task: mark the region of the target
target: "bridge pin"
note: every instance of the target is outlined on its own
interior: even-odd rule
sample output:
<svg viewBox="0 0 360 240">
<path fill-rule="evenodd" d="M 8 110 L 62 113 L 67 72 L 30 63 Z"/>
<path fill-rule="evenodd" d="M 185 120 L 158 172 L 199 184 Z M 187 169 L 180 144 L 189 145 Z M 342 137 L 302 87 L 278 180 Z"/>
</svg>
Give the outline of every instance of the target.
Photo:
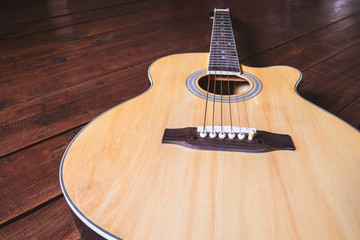
<svg viewBox="0 0 360 240">
<path fill-rule="evenodd" d="M 245 139 L 245 134 L 243 133 L 239 133 L 238 136 L 239 139 L 241 140 Z"/>
<path fill-rule="evenodd" d="M 218 135 L 214 132 L 212 132 L 209 134 L 210 138 L 214 138 Z"/>
<path fill-rule="evenodd" d="M 254 134 L 255 136 L 255 131 L 251 130 L 250 129 L 248 136 L 248 140 L 253 140 Z"/>
<path fill-rule="evenodd" d="M 201 131 L 203 132 L 200 132 L 200 137 L 203 138 L 207 137 L 207 133 L 205 131 Z"/>
<path fill-rule="evenodd" d="M 220 133 L 219 134 L 219 138 L 224 139 L 226 136 L 227 135 L 223 132 L 222 132 Z"/>
<path fill-rule="evenodd" d="M 236 135 L 234 132 L 230 132 L 228 135 L 228 136 L 230 139 L 234 139 Z"/>
</svg>

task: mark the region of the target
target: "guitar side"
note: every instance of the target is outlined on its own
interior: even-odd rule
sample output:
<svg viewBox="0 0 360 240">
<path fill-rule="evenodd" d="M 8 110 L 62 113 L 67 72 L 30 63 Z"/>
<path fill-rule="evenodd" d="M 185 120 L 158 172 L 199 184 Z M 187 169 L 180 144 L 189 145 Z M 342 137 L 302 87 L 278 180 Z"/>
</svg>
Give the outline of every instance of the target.
<svg viewBox="0 0 360 240">
<path fill-rule="evenodd" d="M 161 144 L 164 128 L 194 127 L 202 125 L 205 101 L 192 93 L 184 86 L 188 76 L 207 67 L 208 53 L 170 55 L 155 62 L 148 71 L 153 86 L 145 93 L 104 113 L 89 124 L 74 138 L 64 155 L 60 169 L 60 182 L 65 197 L 73 211 L 90 227 L 104 237 L 116 239 L 299 239 L 360 239 L 360 173 L 359 132 L 343 121 L 298 96 L 294 88 L 302 75 L 295 69 L 283 66 L 263 68 L 253 68 L 242 66 L 243 71 L 256 76 L 262 83 L 261 93 L 245 102 L 250 123 L 258 129 L 290 135 L 296 147 L 296 151 L 278 151 L 266 153 L 248 153 L 194 150 L 174 145 Z"/>
</svg>

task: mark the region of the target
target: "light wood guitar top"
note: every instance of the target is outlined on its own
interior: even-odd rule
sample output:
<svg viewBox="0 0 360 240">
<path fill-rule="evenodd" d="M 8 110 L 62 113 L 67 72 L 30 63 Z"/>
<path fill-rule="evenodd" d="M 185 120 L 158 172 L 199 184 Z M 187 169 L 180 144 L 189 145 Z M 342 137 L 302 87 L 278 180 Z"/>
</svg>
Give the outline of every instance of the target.
<svg viewBox="0 0 360 240">
<path fill-rule="evenodd" d="M 261 93 L 245 102 L 250 124 L 260 130 L 291 135 L 296 151 L 276 151 L 265 153 L 250 153 L 196 150 L 174 145 L 161 143 L 165 128 L 197 127 L 203 124 L 205 100 L 194 95 L 186 86 L 186 79 L 193 73 L 207 68 L 209 53 L 193 53 L 168 56 L 158 60 L 148 69 L 152 85 L 149 91 L 101 115 L 84 128 L 72 142 L 64 156 L 60 170 L 60 181 L 66 199 L 74 212 L 90 227 L 105 237 L 112 239 L 268 239 L 360 239 L 360 133 L 343 121 L 300 97 L 294 89 L 301 76 L 300 72 L 293 68 L 282 66 L 263 68 L 253 68 L 242 66 L 242 70 L 257 77 L 262 83 Z"/>
</svg>

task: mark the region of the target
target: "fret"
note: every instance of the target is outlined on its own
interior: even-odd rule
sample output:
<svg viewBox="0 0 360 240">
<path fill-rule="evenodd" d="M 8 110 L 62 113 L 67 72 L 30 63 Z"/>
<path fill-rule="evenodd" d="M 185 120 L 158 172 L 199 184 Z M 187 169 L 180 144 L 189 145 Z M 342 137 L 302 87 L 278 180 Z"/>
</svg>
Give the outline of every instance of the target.
<svg viewBox="0 0 360 240">
<path fill-rule="evenodd" d="M 220 50 L 218 51 L 212 51 L 210 56 L 212 57 L 225 56 L 232 56 L 237 57 L 236 53 L 233 51 Z"/>
<path fill-rule="evenodd" d="M 231 32 L 232 30 L 231 26 L 227 26 L 224 25 L 220 26 L 214 26 L 213 29 L 215 30 L 219 30 L 217 29 L 229 31 Z"/>
<path fill-rule="evenodd" d="M 233 54 L 221 53 L 222 54 L 218 53 L 212 53 L 210 56 L 210 58 L 232 58 L 237 59 L 237 56 Z"/>
<path fill-rule="evenodd" d="M 224 35 L 226 34 L 222 34 L 216 35 L 216 33 L 213 37 L 213 38 L 224 39 L 229 39 L 233 40 L 233 37 L 232 36 Z"/>
<path fill-rule="evenodd" d="M 220 56 L 222 57 L 212 57 L 210 58 L 210 62 L 216 61 L 217 62 L 230 62 L 228 61 L 236 62 L 237 64 L 237 61 L 238 63 L 237 58 L 231 57 L 226 57 Z"/>
<path fill-rule="evenodd" d="M 238 67 L 233 65 L 214 65 L 216 64 L 209 66 L 209 68 L 219 68 L 221 70 L 236 69 L 238 69 Z"/>
<path fill-rule="evenodd" d="M 214 12 L 212 35 L 210 47 L 210 55 L 209 59 L 208 72 L 219 71 L 223 73 L 231 71 L 240 73 L 238 57 L 232 27 L 229 10 L 227 9 L 215 9 Z"/>
<path fill-rule="evenodd" d="M 231 42 L 218 42 L 213 44 L 210 46 L 218 49 L 223 48 L 225 48 L 226 47 L 230 49 L 231 48 L 233 49 L 235 45 Z"/>
<path fill-rule="evenodd" d="M 216 42 L 213 44 L 211 44 L 211 47 L 219 48 L 223 47 L 222 48 L 228 47 L 226 48 L 233 48 L 236 46 L 231 42 Z"/>
<path fill-rule="evenodd" d="M 234 55 L 235 57 L 237 56 L 236 52 L 232 50 L 220 49 L 219 50 L 215 50 L 211 51 L 212 54 L 210 55 L 217 56 L 223 56 L 224 54 L 227 55 L 225 54 L 230 55 Z"/>
<path fill-rule="evenodd" d="M 237 58 L 237 55 L 234 53 L 230 53 L 226 51 L 224 53 L 220 51 L 214 52 L 213 50 L 210 54 L 210 57 L 233 57 Z"/>
<path fill-rule="evenodd" d="M 230 71 L 239 72 L 239 68 L 237 67 L 229 66 L 223 67 L 225 66 L 212 66 L 207 69 L 210 71 Z"/>
<path fill-rule="evenodd" d="M 220 38 L 227 37 L 232 39 L 233 35 L 232 37 L 232 34 L 224 33 L 217 33 L 213 34 L 213 37 L 218 38 Z"/>
<path fill-rule="evenodd" d="M 212 56 L 214 55 L 210 56 L 210 60 L 213 59 L 227 59 L 236 60 L 238 59 L 234 56 L 227 56 L 223 55 L 219 56 Z"/>
<path fill-rule="evenodd" d="M 210 59 L 209 64 L 213 64 L 213 63 L 226 65 L 227 64 L 232 64 L 232 63 L 237 65 L 238 63 L 238 61 L 234 60 L 230 61 L 225 59 L 221 59 L 216 60 L 211 60 Z"/>
<path fill-rule="evenodd" d="M 237 63 L 212 63 L 208 65 L 210 66 L 208 67 L 222 67 L 223 69 L 232 68 L 238 68 L 238 67 Z"/>
<path fill-rule="evenodd" d="M 228 59 L 237 60 L 237 57 L 233 55 L 212 55 L 211 54 L 210 59 L 222 59 L 220 58 L 224 59 Z"/>
<path fill-rule="evenodd" d="M 229 64 L 233 64 L 237 65 L 238 63 L 239 62 L 235 59 L 230 60 L 228 59 L 213 59 L 209 61 L 209 65 L 214 64 L 222 64 L 224 65 Z"/>
<path fill-rule="evenodd" d="M 212 63 L 208 65 L 210 66 L 208 67 L 212 66 L 210 67 L 218 66 L 225 67 L 223 68 L 230 67 L 238 67 L 237 63 Z"/>
<path fill-rule="evenodd" d="M 238 68 L 224 68 L 220 67 L 222 68 L 209 68 L 208 71 L 212 74 L 219 75 L 219 72 L 223 72 L 222 76 L 223 75 L 227 75 L 226 73 L 230 72 L 234 72 L 238 73 L 236 74 L 237 76 L 240 72 Z"/>
<path fill-rule="evenodd" d="M 222 54 L 218 54 L 214 52 L 213 51 L 210 57 L 224 57 L 222 56 L 229 57 L 235 57 L 235 58 L 237 57 L 236 53 L 229 54 L 231 53 L 225 51 L 223 52 L 220 53 Z"/>
<path fill-rule="evenodd" d="M 220 40 L 225 39 L 223 40 L 228 39 L 230 39 L 232 42 L 233 38 L 233 37 L 229 35 L 221 34 L 217 34 L 219 35 L 214 34 L 213 37 L 215 39 L 219 39 Z"/>
<path fill-rule="evenodd" d="M 234 62 L 238 63 L 237 58 L 231 57 L 218 57 L 216 58 L 212 57 L 209 62 L 215 62 L 213 61 L 220 62 Z"/>
</svg>

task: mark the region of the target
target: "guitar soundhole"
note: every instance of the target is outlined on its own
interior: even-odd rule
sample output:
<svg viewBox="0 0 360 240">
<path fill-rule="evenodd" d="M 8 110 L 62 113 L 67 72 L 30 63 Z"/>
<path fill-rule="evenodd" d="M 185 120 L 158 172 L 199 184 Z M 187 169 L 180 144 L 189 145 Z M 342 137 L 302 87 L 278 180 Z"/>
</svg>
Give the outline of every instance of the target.
<svg viewBox="0 0 360 240">
<path fill-rule="evenodd" d="M 242 78 L 232 76 L 226 77 L 210 75 L 206 75 L 200 78 L 199 77 L 198 83 L 201 89 L 202 89 L 206 92 L 209 86 L 209 93 L 220 95 L 239 95 L 246 92 L 249 88 L 250 85 L 248 81 Z"/>
</svg>

